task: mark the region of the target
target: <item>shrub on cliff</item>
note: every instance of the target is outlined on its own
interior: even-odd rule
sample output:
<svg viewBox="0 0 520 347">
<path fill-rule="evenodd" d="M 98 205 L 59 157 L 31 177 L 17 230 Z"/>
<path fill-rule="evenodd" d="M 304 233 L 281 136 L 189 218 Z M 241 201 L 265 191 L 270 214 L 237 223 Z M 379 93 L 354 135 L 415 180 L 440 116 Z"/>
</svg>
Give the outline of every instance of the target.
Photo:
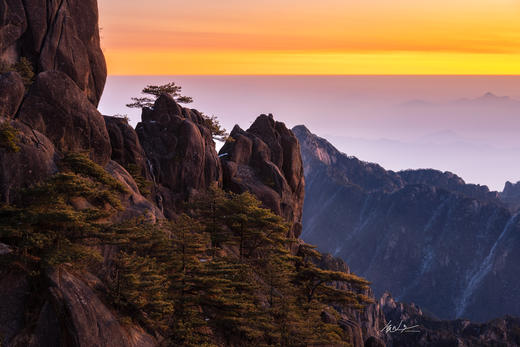
<svg viewBox="0 0 520 347">
<path fill-rule="evenodd" d="M 4 121 L 6 122 L 0 123 L 0 148 L 7 150 L 9 152 L 19 152 L 20 148 L 17 143 L 17 136 L 18 132 L 15 128 L 10 125 L 8 121 Z"/>
<path fill-rule="evenodd" d="M 27 89 L 31 85 L 34 79 L 35 75 L 34 68 L 31 62 L 25 57 L 21 57 L 17 62 L 13 64 L 9 64 L 3 61 L 0 61 L 0 74 L 1 74 L 13 71 L 18 73 L 21 76 L 25 86 Z"/>
</svg>

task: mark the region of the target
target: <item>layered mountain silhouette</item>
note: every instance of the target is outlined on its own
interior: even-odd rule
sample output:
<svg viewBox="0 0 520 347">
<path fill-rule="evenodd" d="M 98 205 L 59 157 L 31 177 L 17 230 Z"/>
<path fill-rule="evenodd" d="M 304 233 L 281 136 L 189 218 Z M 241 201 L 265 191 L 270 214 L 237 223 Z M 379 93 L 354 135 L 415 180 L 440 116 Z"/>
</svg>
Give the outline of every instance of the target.
<svg viewBox="0 0 520 347">
<path fill-rule="evenodd" d="M 432 170 L 410 170 L 398 172 L 389 171 L 376 164 L 368 163 L 341 153 L 326 140 L 315 135 L 302 125 L 293 129 L 301 144 L 306 182 L 302 237 L 305 241 L 317 245 L 321 251 L 329 252 L 345 260 L 353 271 L 370 280 L 377 296 L 388 290 L 400 301 L 417 303 L 427 312 L 444 319 L 464 318 L 482 321 L 508 314 L 520 314 L 520 281 L 515 273 L 520 256 L 517 250 L 520 245 L 520 217 L 507 199 L 501 200 L 498 193 L 492 192 L 485 186 L 467 184 L 459 177 L 451 173 Z M 502 196 L 514 196 L 512 186 Z"/>
<path fill-rule="evenodd" d="M 399 300 L 414 301 L 440 317 L 467 317 L 482 320 L 506 313 L 518 313 L 518 284 L 515 271 L 518 231 L 516 210 L 518 187 L 511 184 L 499 195 L 482 186 L 468 185 L 455 175 L 431 170 L 392 172 L 341 153 L 301 125 L 292 131 L 269 115 L 260 115 L 246 131 L 237 126 L 218 155 L 208 120 L 197 110 L 181 107 L 169 94 L 159 95 L 152 108 L 144 108 L 136 130 L 122 117 L 102 116 L 96 108 L 106 80 L 106 66 L 99 39 L 97 1 L 4 1 L 0 21 L 0 59 L 10 70 L 0 74 L 0 346 L 85 346 L 116 347 L 195 346 L 203 343 L 184 340 L 199 334 L 209 346 L 279 345 L 264 317 L 272 311 L 283 331 L 294 330 L 296 335 L 310 332 L 309 338 L 283 345 L 300 346 L 330 346 L 323 338 L 354 346 L 378 346 L 519 345 L 519 320 L 505 317 L 482 325 L 463 320 L 442 322 L 424 313 L 415 305 L 402 304 L 386 293 L 378 300 L 357 273 L 367 274 L 378 295 L 389 289 Z M 385 332 L 385 326 L 401 320 L 420 325 L 419 334 L 396 336 Z M 349 262 L 315 251 L 302 240 L 301 236 Z M 164 290 L 182 293 L 194 291 L 191 305 Z M 211 242 L 197 231 L 199 222 L 211 229 Z M 34 74 L 28 76 L 14 66 L 24 61 Z M 192 211 L 188 226 L 170 227 Z M 240 209 L 249 203 L 255 223 L 245 226 L 251 216 Z M 314 294 L 331 299 L 312 305 Z M 275 297 L 279 297 L 280 311 L 273 310 Z M 294 264 L 294 272 L 284 273 L 284 268 Z M 343 295 L 342 303 L 334 302 L 334 295 Z M 248 244 L 252 250 L 247 254 L 241 250 Z M 229 196 L 243 196 L 243 200 L 230 200 Z M 243 319 L 254 310 L 260 314 Z M 225 313 L 225 319 L 216 319 L 218 313 Z"/>
<path fill-rule="evenodd" d="M 418 99 L 411 100 L 403 103 L 399 106 L 406 107 L 414 107 L 418 108 L 427 107 L 455 106 L 466 107 L 494 107 L 492 108 L 501 107 L 520 107 L 520 101 L 513 98 L 509 96 L 500 96 L 495 94 L 491 92 L 487 92 L 479 97 L 473 98 L 463 98 L 455 100 L 450 102 L 442 103 L 436 103 L 424 100 Z"/>
</svg>

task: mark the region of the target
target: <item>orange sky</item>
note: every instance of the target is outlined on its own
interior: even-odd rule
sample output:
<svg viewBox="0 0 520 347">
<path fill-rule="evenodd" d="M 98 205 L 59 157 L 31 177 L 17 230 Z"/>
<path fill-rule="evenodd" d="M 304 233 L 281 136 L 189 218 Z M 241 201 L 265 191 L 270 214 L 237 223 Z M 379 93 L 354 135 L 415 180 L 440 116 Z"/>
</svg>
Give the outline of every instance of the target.
<svg viewBox="0 0 520 347">
<path fill-rule="evenodd" d="M 102 42 L 111 75 L 214 74 L 520 74 L 520 0 L 438 0 L 434 1 L 406 0 L 221 0 L 147 0 L 99 0 Z"/>
</svg>

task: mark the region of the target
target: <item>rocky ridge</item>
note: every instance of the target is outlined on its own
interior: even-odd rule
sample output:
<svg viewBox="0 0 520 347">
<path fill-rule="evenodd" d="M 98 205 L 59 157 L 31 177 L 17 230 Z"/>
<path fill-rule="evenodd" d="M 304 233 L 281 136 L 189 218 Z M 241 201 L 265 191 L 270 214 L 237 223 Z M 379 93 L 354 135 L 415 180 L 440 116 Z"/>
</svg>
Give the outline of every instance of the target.
<svg viewBox="0 0 520 347">
<path fill-rule="evenodd" d="M 142 216 L 152 221 L 175 216 L 178 205 L 214 184 L 235 192 L 249 191 L 258 197 L 264 205 L 285 218 L 291 225 L 289 236 L 296 238 L 301 234 L 304 191 L 303 165 L 298 138 L 283 123 L 275 121 L 271 115 L 261 115 L 247 131 L 234 127 L 229 140 L 217 156 L 210 132 L 198 111 L 181 107 L 169 96 L 161 96 L 152 109 L 144 109 L 141 122 L 134 131 L 123 119 L 100 115 L 96 108 L 106 80 L 106 66 L 99 44 L 97 1 L 5 0 L 0 5 L 3 15 L 0 19 L 0 59 L 12 64 L 24 56 L 33 64 L 37 77 L 27 91 L 20 75 L 13 72 L 0 76 L 0 123 L 14 128 L 5 130 L 7 135 L 15 133 L 18 150 L 0 147 L 0 195 L 2 204 L 17 201 L 19 190 L 42 181 L 57 172 L 60 159 L 68 152 L 83 152 L 125 187 L 120 196 L 123 208 L 110 221 L 115 223 Z M 32 289 L 27 274 L 8 268 L 0 268 L 0 335 L 3 346 L 158 346 L 162 338 L 134 323 L 122 323 L 117 311 L 104 299 L 107 291 L 102 281 L 91 273 L 78 271 L 63 266 L 41 274 L 43 284 L 36 299 L 27 295 Z M 384 303 L 375 303 L 363 311 L 344 310 L 336 323 L 350 335 L 355 346 L 380 346 L 392 342 L 379 331 L 386 323 L 382 308 Z M 369 188 L 373 191 L 384 190 L 390 192 L 400 188 L 404 179 L 397 174 L 388 176 L 382 168 L 367 164 L 353 179 L 356 187 L 364 187 L 367 173 L 375 172 L 379 179 Z M 350 272 L 345 262 L 326 255 L 320 264 L 321 268 Z M 114 248 L 106 247 L 103 252 L 105 266 L 109 266 Z M 331 151 L 323 151 L 322 155 L 331 163 L 342 158 Z M 136 182 L 139 178 L 150 182 L 150 192 L 146 194 Z M 0 257 L 11 252 L 9 247 L 0 243 Z M 324 313 L 322 319 L 326 321 L 334 318 Z"/>
<path fill-rule="evenodd" d="M 467 185 L 455 175 L 432 170 L 422 170 L 399 172 L 386 171 L 376 164 L 366 163 L 340 153 L 327 141 L 312 134 L 303 125 L 293 129 L 301 144 L 307 185 L 303 219 L 303 240 L 317 245 L 321 251 L 329 252 L 345 260 L 354 272 L 370 280 L 377 296 L 389 291 L 401 301 L 415 302 L 428 311 L 443 319 L 466 318 L 482 322 L 509 313 L 520 314 L 518 303 L 518 281 L 512 269 L 520 256 L 514 250 L 520 242 L 518 216 L 510 211 L 496 196 L 483 186 Z"/>
<path fill-rule="evenodd" d="M 237 190 L 229 174 L 225 182 L 221 161 L 216 152 L 211 132 L 199 111 L 180 107 L 171 97 L 164 95 L 158 98 L 153 108 L 143 110 L 142 121 L 135 130 L 123 119 L 101 115 L 96 108 L 106 80 L 106 65 L 99 43 L 97 4 L 95 0 L 83 1 L 9 1 L 0 4 L 0 60 L 10 65 L 25 57 L 33 66 L 35 77 L 28 89 L 19 73 L 11 72 L 0 75 L 0 122 L 2 126 L 2 141 L 6 141 L 0 149 L 0 195 L 2 203 L 14 203 L 22 189 L 43 181 L 58 171 L 58 164 L 67 152 L 80 152 L 86 154 L 122 184 L 125 193 L 119 193 L 123 209 L 111 217 L 110 223 L 119 223 L 132 218 L 144 216 L 151 222 L 175 216 L 177 207 L 199 191 L 204 191 L 214 183 L 226 189 Z M 75 271 L 64 266 L 43 275 L 41 296 L 30 300 L 27 296 L 31 282 L 25 273 L 9 268 L 1 268 L 0 333 L 2 346 L 155 346 L 159 344 L 158 338 L 135 324 L 122 324 L 116 310 L 106 303 L 103 284 L 93 273 Z M 267 125 L 260 120 L 247 136 L 256 138 L 257 147 L 249 154 L 255 158 L 241 164 L 251 171 L 271 167 L 256 183 L 253 179 L 239 190 L 256 192 L 268 182 L 276 180 L 279 186 L 269 188 L 264 204 L 286 218 L 293 224 L 292 234 L 297 235 L 301 229 L 301 207 L 303 203 L 303 173 L 297 140 L 284 125 L 271 119 Z M 106 266 L 110 266 L 113 251 L 109 246 L 104 252 Z M 149 181 L 150 191 L 145 193 L 138 181 Z M 2 256 L 12 252 L 8 246 L 1 244 Z M 87 201 L 73 201 L 80 209 L 88 205 Z M 239 151 L 232 143 L 226 147 L 231 154 Z"/>
</svg>

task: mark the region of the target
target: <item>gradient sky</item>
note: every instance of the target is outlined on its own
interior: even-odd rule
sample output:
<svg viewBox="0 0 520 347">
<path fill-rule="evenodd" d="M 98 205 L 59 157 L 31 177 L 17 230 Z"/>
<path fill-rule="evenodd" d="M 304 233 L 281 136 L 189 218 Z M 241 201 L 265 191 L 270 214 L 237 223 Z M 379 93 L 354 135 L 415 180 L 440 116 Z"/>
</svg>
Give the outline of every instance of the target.
<svg viewBox="0 0 520 347">
<path fill-rule="evenodd" d="M 440 0 L 432 1 L 402 0 L 270 0 L 255 1 L 234 0 L 147 0 L 99 0 L 102 42 L 111 75 L 214 74 L 520 74 L 520 0 Z"/>
</svg>

